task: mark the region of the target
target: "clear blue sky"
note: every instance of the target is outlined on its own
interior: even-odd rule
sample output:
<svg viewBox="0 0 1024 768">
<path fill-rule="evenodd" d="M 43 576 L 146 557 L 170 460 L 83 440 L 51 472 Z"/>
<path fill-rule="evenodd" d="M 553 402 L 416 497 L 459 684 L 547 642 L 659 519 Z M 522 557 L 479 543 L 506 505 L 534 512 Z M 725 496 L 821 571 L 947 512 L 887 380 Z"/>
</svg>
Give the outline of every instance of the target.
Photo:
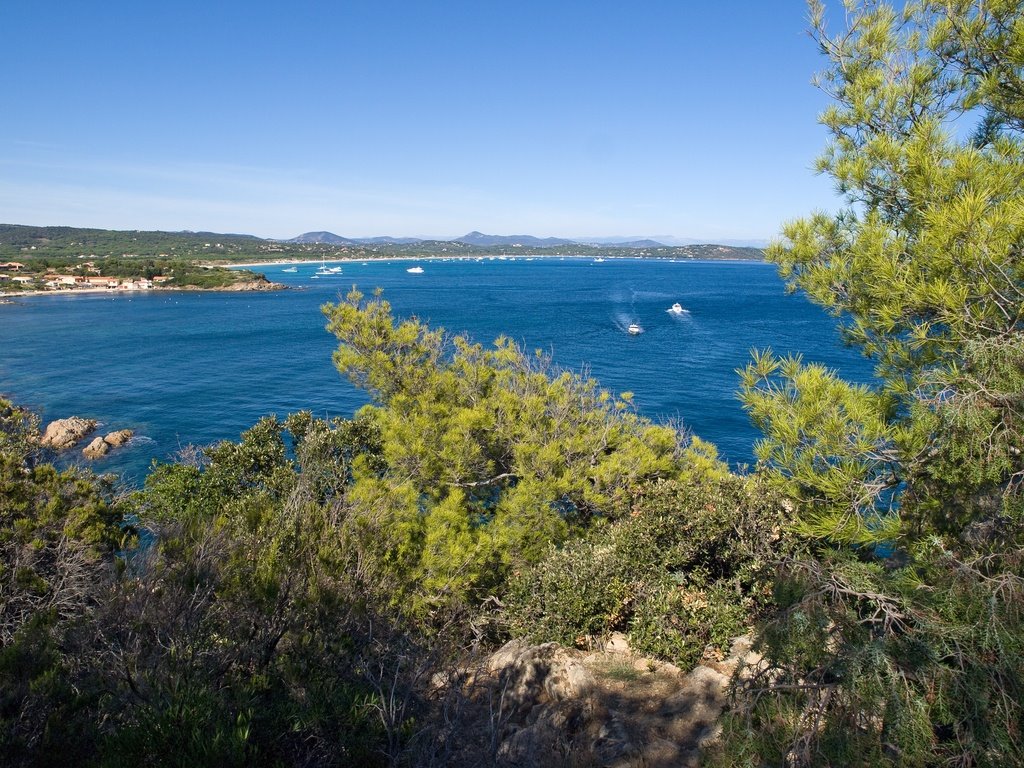
<svg viewBox="0 0 1024 768">
<path fill-rule="evenodd" d="M 397 235 L 452 237 L 471 231 L 546 236 L 670 236 L 713 241 L 772 238 L 785 220 L 836 204 L 832 184 L 811 171 L 826 135 L 815 119 L 827 101 L 809 82 L 823 62 L 806 32 L 806 8 L 801 0 L 514 0 L 360 0 L 268 2 L 257 0 L 101 0 L 5 0 L 0 6 L 0 79 L 4 108 L 0 128 L 0 222 L 128 229 L 205 230 L 285 237 L 323 228 L 346 236 Z"/>
</svg>

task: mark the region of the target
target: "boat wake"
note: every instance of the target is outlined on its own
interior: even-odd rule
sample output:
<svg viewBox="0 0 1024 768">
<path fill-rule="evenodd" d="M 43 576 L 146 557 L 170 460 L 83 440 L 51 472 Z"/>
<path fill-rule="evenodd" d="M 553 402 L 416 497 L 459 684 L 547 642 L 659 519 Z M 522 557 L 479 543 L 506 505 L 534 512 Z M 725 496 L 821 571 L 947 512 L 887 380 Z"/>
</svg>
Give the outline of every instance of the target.
<svg viewBox="0 0 1024 768">
<path fill-rule="evenodd" d="M 643 332 L 643 328 L 639 324 L 636 318 L 624 312 L 617 312 L 613 317 L 614 324 L 619 331 L 631 335 L 637 335 Z"/>
<path fill-rule="evenodd" d="M 679 303 L 675 303 L 665 311 L 674 319 L 680 320 L 690 315 L 690 310 L 683 308 Z"/>
</svg>

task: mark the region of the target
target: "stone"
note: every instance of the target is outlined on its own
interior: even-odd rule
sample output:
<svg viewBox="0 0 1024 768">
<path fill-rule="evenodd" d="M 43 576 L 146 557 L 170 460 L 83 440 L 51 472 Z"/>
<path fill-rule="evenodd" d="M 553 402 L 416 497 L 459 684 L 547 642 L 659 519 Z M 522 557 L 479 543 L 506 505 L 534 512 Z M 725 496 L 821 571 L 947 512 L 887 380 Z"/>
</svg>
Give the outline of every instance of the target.
<svg viewBox="0 0 1024 768">
<path fill-rule="evenodd" d="M 64 419 L 56 420 L 48 424 L 40 441 L 40 445 L 59 451 L 67 450 L 75 445 L 94 430 L 98 422 L 94 420 L 77 417 L 71 417 Z"/>
<path fill-rule="evenodd" d="M 608 653 L 630 655 L 631 649 L 628 640 L 625 634 L 621 632 L 612 632 L 604 646 L 604 651 Z"/>
<path fill-rule="evenodd" d="M 110 445 L 101 437 L 96 437 L 83 450 L 83 454 L 88 458 L 93 459 L 101 457 L 107 454 L 110 450 Z"/>
<path fill-rule="evenodd" d="M 129 441 L 134 434 L 132 430 L 128 429 L 124 429 L 108 433 L 102 440 L 112 447 L 120 447 Z"/>
</svg>

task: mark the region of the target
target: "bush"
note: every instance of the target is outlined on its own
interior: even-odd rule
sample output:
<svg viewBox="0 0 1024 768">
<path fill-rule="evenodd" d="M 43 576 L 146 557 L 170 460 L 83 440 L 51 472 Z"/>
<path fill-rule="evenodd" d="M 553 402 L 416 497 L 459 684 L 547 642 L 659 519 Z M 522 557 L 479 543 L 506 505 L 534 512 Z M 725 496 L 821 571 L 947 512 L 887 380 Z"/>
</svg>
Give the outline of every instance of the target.
<svg viewBox="0 0 1024 768">
<path fill-rule="evenodd" d="M 697 661 L 709 645 L 724 649 L 730 638 L 743 631 L 764 606 L 770 594 L 770 566 L 779 552 L 791 546 L 782 529 L 782 508 L 777 498 L 759 483 L 734 477 L 711 483 L 661 481 L 640 488 L 629 515 L 561 548 L 552 548 L 540 564 L 513 575 L 506 600 L 506 616 L 511 634 L 537 640 L 584 646 L 600 635 L 617 630 L 626 631 L 636 651 L 687 665 Z"/>
</svg>

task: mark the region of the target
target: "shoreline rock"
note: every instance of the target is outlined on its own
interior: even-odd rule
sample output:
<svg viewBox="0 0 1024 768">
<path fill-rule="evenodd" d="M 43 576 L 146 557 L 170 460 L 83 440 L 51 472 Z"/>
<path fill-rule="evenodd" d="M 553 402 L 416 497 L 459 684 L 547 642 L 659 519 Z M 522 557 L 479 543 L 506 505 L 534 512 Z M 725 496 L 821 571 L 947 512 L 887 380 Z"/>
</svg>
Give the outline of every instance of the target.
<svg viewBox="0 0 1024 768">
<path fill-rule="evenodd" d="M 93 459 L 101 457 L 107 454 L 110 450 L 110 445 L 101 437 L 95 437 L 83 450 L 83 454 L 88 458 Z"/>
<path fill-rule="evenodd" d="M 56 420 L 48 424 L 39 442 L 43 446 L 58 451 L 63 451 L 73 447 L 89 434 L 95 430 L 98 423 L 94 420 L 75 416 L 64 419 Z"/>
<path fill-rule="evenodd" d="M 88 444 L 83 450 L 83 454 L 86 458 L 93 459 L 101 458 L 109 453 L 112 448 L 123 446 L 130 440 L 134 433 L 133 430 L 127 429 L 113 431 L 102 437 L 97 437 Z"/>
<path fill-rule="evenodd" d="M 262 278 L 262 280 L 242 281 L 226 287 L 222 290 L 229 291 L 264 291 L 287 290 L 289 287 L 281 283 L 276 283 Z"/>
<path fill-rule="evenodd" d="M 134 434 L 133 430 L 129 429 L 117 430 L 106 435 L 103 439 L 105 443 L 112 447 L 120 447 L 129 441 Z"/>
</svg>

